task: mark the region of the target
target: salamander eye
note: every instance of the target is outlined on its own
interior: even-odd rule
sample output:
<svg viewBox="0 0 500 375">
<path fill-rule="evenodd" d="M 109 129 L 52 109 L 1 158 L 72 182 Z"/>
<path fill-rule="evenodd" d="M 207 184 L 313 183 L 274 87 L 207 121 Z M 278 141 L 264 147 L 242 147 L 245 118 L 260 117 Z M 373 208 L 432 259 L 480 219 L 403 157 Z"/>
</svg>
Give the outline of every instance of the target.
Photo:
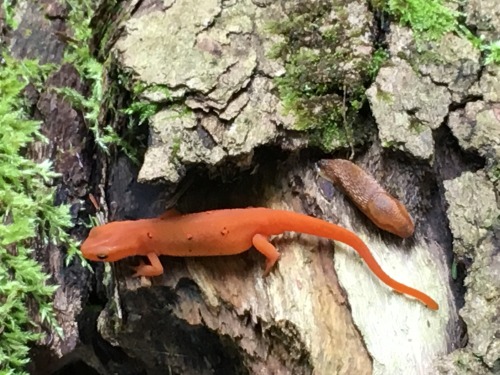
<svg viewBox="0 0 500 375">
<path fill-rule="evenodd" d="M 97 258 L 101 260 L 105 260 L 108 256 L 109 255 L 103 254 L 97 254 Z"/>
</svg>

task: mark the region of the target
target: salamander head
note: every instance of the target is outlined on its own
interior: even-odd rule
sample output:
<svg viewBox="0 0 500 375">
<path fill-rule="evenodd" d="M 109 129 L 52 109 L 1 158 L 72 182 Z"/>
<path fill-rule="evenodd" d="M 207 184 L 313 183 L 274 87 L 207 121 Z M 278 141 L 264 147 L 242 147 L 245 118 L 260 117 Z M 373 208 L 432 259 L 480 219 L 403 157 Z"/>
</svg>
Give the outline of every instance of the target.
<svg viewBox="0 0 500 375">
<path fill-rule="evenodd" d="M 85 258 L 94 261 L 98 261 L 113 262 L 129 256 L 137 255 L 141 248 L 141 233 L 139 221 L 121 221 L 110 223 L 92 228 L 87 238 L 81 246 L 82 253 Z"/>
</svg>

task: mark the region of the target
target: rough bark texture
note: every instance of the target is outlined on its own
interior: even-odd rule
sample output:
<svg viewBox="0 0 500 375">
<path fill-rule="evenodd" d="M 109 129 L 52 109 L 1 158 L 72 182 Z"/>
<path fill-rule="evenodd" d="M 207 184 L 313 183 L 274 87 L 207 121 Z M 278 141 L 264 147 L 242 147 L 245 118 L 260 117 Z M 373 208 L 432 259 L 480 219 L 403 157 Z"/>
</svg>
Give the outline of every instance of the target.
<svg viewBox="0 0 500 375">
<path fill-rule="evenodd" d="M 114 43 L 101 50 L 112 50 L 115 68 L 134 71 L 134 82 L 147 85 L 143 97 L 165 107 L 150 120 L 150 145 L 139 171 L 123 155 L 111 160 L 95 152 L 81 114 L 52 92 L 29 92 L 35 116 L 43 121 L 43 131 L 52 140 L 49 145 L 34 145 L 31 152 L 36 159 L 51 158 L 62 175 L 58 200 L 74 203 L 75 217 L 89 191 L 109 204 L 112 220 L 154 216 L 174 204 L 183 212 L 229 207 L 264 206 L 307 213 L 352 229 L 365 241 L 383 267 L 394 278 L 426 292 L 437 300 L 441 309 L 435 313 L 383 286 L 350 248 L 308 236 L 287 233 L 272 240 L 283 256 L 268 278 L 262 278 L 263 257 L 253 250 L 238 256 L 200 259 L 164 258 L 165 275 L 150 280 L 131 278 L 130 266 L 138 260 L 126 260 L 107 267 L 97 266 L 94 276 L 78 266 L 63 267 L 60 249 L 41 249 L 37 255 L 61 287 L 54 302 L 66 337 L 46 341 L 34 349 L 32 373 L 69 373 L 78 368 L 101 374 L 400 374 L 404 373 L 487 374 L 500 370 L 498 204 L 498 182 L 492 182 L 493 166 L 499 162 L 499 76 L 497 67 L 480 68 L 479 56 L 470 43 L 450 35 L 428 49 L 439 51 L 440 59 L 430 60 L 417 53 L 410 30 L 393 26 L 388 37 L 391 58 L 366 93 L 378 128 L 378 139 L 356 155 L 355 162 L 373 173 L 383 186 L 405 203 L 417 223 L 415 237 L 405 241 L 379 231 L 328 182 L 318 176 L 313 162 L 326 155 L 298 149 L 308 145 L 304 135 L 293 132 L 293 116 L 284 116 L 272 78 L 283 73 L 283 66 L 265 56 L 275 38 L 266 32 L 266 22 L 285 16 L 287 6 L 269 1 L 123 1 L 121 22 L 107 27 L 126 30 Z M 20 28 L 13 33 L 9 46 L 16 56 L 36 57 L 60 64 L 64 45 L 55 35 L 65 31 L 65 8 L 52 1 L 19 5 Z M 363 1 L 336 4 L 349 10 L 344 21 L 357 37 L 356 51 L 371 54 L 373 17 Z M 68 86 L 86 92 L 73 67 L 64 64 L 48 79 L 47 86 Z M 474 26 L 489 2 L 484 0 L 482 8 L 474 8 L 475 1 L 467 2 L 467 22 Z M 450 278 L 453 253 L 458 264 L 458 278 Z M 173 97 L 177 105 L 167 105 Z"/>
<path fill-rule="evenodd" d="M 91 163 L 87 147 L 87 130 L 83 120 L 82 114 L 73 109 L 69 103 L 54 93 L 52 87 L 71 87 L 83 93 L 85 89 L 74 67 L 63 64 L 49 76 L 41 93 L 31 85 L 27 87 L 25 94 L 35 119 L 42 121 L 41 131 L 49 140 L 48 144 L 34 143 L 28 151 L 32 158 L 39 161 L 49 159 L 53 161 L 55 170 L 62 175 L 57 183 L 56 204 L 67 203 L 72 205 L 72 213 L 76 219 L 81 208 L 81 198 L 85 198 L 90 181 Z M 49 245 L 37 244 L 36 258 L 44 264 L 45 271 L 52 276 L 52 282 L 61 286 L 55 294 L 54 307 L 65 335 L 63 339 L 53 332 L 47 335 L 45 342 L 40 343 L 40 347 L 33 351 L 33 362 L 29 369 L 36 374 L 39 368 L 49 368 L 57 359 L 73 352 L 79 344 L 79 329 L 77 319 L 82 310 L 82 301 L 88 292 L 86 285 L 88 280 L 88 272 L 78 265 L 64 266 L 65 250 Z M 41 63 L 61 64 L 65 44 L 57 37 L 57 33 L 64 33 L 66 28 L 62 18 L 64 14 L 64 8 L 52 14 L 53 18 L 49 19 L 48 15 L 52 2 L 39 2 L 18 3 L 17 14 L 19 26 L 7 39 L 10 51 L 14 57 L 39 59 Z M 81 238 L 85 233 L 84 228 L 76 228 L 71 234 Z"/>
</svg>

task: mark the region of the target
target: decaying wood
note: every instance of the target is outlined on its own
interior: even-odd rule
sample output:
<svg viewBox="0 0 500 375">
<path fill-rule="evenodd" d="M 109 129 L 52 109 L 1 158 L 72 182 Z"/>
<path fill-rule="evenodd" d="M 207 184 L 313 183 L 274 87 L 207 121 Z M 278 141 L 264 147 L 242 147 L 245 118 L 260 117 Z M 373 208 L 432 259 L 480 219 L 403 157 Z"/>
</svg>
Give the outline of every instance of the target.
<svg viewBox="0 0 500 375">
<path fill-rule="evenodd" d="M 138 184 L 138 170 L 123 155 L 109 160 L 95 150 L 83 116 L 49 88 L 67 86 L 86 94 L 87 88 L 70 65 L 63 65 L 51 75 L 43 92 L 28 91 L 35 117 L 43 121 L 42 130 L 51 142 L 47 145 L 35 144 L 29 153 L 37 160 L 51 158 L 62 177 L 58 184 L 58 202 L 72 203 L 75 218 L 92 211 L 86 201 L 88 192 L 104 193 L 100 200 L 109 204 L 112 220 L 154 216 L 175 203 L 181 211 L 189 212 L 228 207 L 264 206 L 303 212 L 345 226 L 361 236 L 388 274 L 398 280 L 428 293 L 440 303 L 440 311 L 434 312 L 384 286 L 349 247 L 308 236 L 291 233 L 272 239 L 282 254 L 277 266 L 267 278 L 262 278 L 263 256 L 252 250 L 239 256 L 190 259 L 163 257 L 165 275 L 152 279 L 132 279 L 130 267 L 136 260 L 127 260 L 111 265 L 111 274 L 100 264 L 93 276 L 77 265 L 63 267 L 63 249 L 39 249 L 37 255 L 60 286 L 54 303 L 66 337 L 41 342 L 33 351 L 32 373 L 68 372 L 75 366 L 85 366 L 99 373 L 142 374 L 374 374 L 430 373 L 436 358 L 458 348 L 462 331 L 457 314 L 456 292 L 450 279 L 451 238 L 442 197 L 441 180 L 478 162 L 459 153 L 448 154 L 450 134 L 436 134 L 448 150 L 436 156 L 436 170 L 422 162 L 412 164 L 401 153 L 383 152 L 377 142 L 355 159 L 405 203 L 416 220 L 416 233 L 412 239 L 402 240 L 381 232 L 357 211 L 344 196 L 316 173 L 314 162 L 319 156 L 305 152 L 290 154 L 269 149 L 253 150 L 284 131 L 290 120 L 274 112 L 251 112 L 263 103 L 274 111 L 279 106 L 268 76 L 278 68 L 262 57 L 264 49 L 259 47 L 249 67 L 229 61 L 219 80 L 236 65 L 241 70 L 235 93 L 195 85 L 204 95 L 193 95 L 186 101 L 195 113 L 172 124 L 190 133 L 186 139 L 204 150 L 199 154 L 217 165 L 215 177 L 204 170 L 171 169 L 182 182 L 179 190 L 173 184 Z M 59 36 L 66 34 L 65 9 L 47 0 L 22 7 L 22 25 L 12 36 L 10 47 L 16 57 L 39 57 L 44 62 L 60 63 L 65 43 Z M 276 125 L 276 134 L 247 131 L 252 146 L 242 143 L 235 153 L 247 161 L 231 159 L 230 144 L 242 140 L 224 123 L 242 116 L 240 126 L 263 119 Z M 131 13 L 138 17 L 152 11 L 168 11 L 171 1 L 161 9 L 154 1 L 130 2 Z M 198 41 L 204 52 L 219 58 L 222 50 L 214 35 Z M 228 170 L 235 164 L 252 166 L 252 170 L 225 174 L 219 163 L 223 159 Z M 150 136 L 155 142 L 163 136 L 159 115 Z M 248 46 L 244 44 L 230 51 L 234 60 Z M 292 149 L 303 140 L 290 140 L 280 145 Z M 258 12 L 265 13 L 266 2 L 255 2 Z M 256 70 L 261 75 L 246 83 L 245 78 Z M 85 231 L 80 225 L 72 234 L 81 238 Z M 151 152 L 163 153 L 160 147 L 150 151 L 149 164 L 155 164 Z M 182 97 L 183 84 L 174 87 Z M 432 89 L 430 80 L 421 86 Z M 250 96 L 261 92 L 263 99 Z"/>
<path fill-rule="evenodd" d="M 130 356 L 143 358 L 148 370 L 154 372 L 167 366 L 175 373 L 205 373 L 222 368 L 233 373 L 374 373 L 384 373 L 380 366 L 390 366 L 392 373 L 414 368 L 423 373 L 429 369 L 437 353 L 446 353 L 452 349 L 457 328 L 455 308 L 446 301 L 452 299 L 445 259 L 432 265 L 432 255 L 440 252 L 447 241 L 425 244 L 424 237 L 438 237 L 445 228 L 422 224 L 418 226 L 419 235 L 413 241 L 402 241 L 390 235 L 383 235 L 360 214 L 327 182 L 318 177 L 312 164 L 301 158 L 282 163 L 269 162 L 269 156 L 265 155 L 268 165 L 252 176 L 246 175 L 229 186 L 214 182 L 201 181 L 187 190 L 177 206 L 186 211 L 225 207 L 261 205 L 304 212 L 350 227 L 362 236 L 386 270 L 397 279 L 424 290 L 433 291 L 442 309 L 435 315 L 415 301 L 394 293 L 379 282 L 351 249 L 335 244 L 335 252 L 329 242 L 305 235 L 289 234 L 273 239 L 282 255 L 277 267 L 268 278 L 262 278 L 263 257 L 254 250 L 238 256 L 191 259 L 163 257 L 165 275 L 152 279 L 131 279 L 130 261 L 116 266 L 117 290 L 115 302 L 107 308 L 100 321 L 101 332 L 106 339 L 118 343 Z M 411 177 L 409 169 L 404 173 L 391 179 L 412 185 L 424 179 L 423 175 Z M 201 329 L 208 336 L 199 343 L 192 337 L 187 342 L 180 338 L 186 335 L 198 336 Z M 411 200 L 425 199 L 422 192 L 413 192 Z"/>
</svg>

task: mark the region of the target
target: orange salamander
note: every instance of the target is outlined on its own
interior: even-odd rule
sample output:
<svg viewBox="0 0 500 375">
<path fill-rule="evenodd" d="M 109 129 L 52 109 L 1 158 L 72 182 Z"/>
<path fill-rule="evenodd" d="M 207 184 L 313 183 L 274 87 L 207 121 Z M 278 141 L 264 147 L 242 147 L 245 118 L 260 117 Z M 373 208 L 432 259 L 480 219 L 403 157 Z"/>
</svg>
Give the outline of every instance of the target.
<svg viewBox="0 0 500 375">
<path fill-rule="evenodd" d="M 247 208 L 243 209 L 225 209 L 182 215 L 171 209 L 158 218 L 113 222 L 92 228 L 88 237 L 81 246 L 82 255 L 89 260 L 113 262 L 131 256 L 146 256 L 151 264 L 141 264 L 137 267 L 134 276 L 157 276 L 163 273 L 163 268 L 158 255 L 179 256 L 216 256 L 240 254 L 253 246 L 266 257 L 265 275 L 269 273 L 279 257 L 277 249 L 269 241 L 267 237 L 289 231 L 313 235 L 342 242 L 350 246 L 359 253 L 373 273 L 383 282 L 396 291 L 417 298 L 430 309 L 437 310 L 439 305 L 431 298 L 422 292 L 398 282 L 385 273 L 377 262 L 364 242 L 353 232 L 336 225 L 310 216 L 289 211 L 260 208 Z"/>
</svg>

